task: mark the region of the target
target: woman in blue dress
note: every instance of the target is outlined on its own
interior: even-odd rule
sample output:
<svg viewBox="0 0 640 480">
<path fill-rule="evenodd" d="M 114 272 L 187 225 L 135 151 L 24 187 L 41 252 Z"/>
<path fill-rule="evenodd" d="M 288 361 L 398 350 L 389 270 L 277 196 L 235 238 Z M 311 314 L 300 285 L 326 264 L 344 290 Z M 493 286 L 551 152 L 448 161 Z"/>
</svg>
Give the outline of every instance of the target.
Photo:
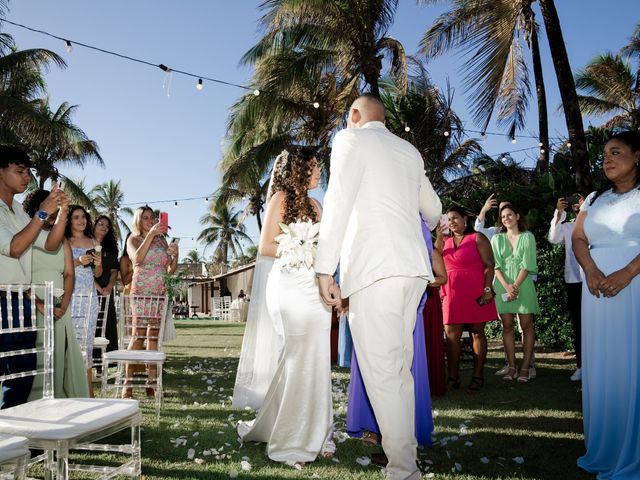
<svg viewBox="0 0 640 480">
<path fill-rule="evenodd" d="M 606 187 L 589 195 L 581 207 L 572 238 L 574 252 L 585 274 L 582 296 L 582 349 L 583 353 L 582 392 L 586 454 L 577 460 L 580 467 L 602 479 L 630 480 L 640 478 L 640 276 L 640 158 L 640 134 L 636 132 L 622 132 L 612 137 L 605 146 L 603 168 L 609 183 Z"/>
</svg>

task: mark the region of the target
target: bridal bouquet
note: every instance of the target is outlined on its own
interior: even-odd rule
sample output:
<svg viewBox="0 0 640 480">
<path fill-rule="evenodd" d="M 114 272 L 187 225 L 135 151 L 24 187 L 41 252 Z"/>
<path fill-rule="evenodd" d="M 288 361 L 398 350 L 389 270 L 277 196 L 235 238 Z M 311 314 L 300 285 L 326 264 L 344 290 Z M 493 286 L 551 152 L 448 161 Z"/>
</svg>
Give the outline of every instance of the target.
<svg viewBox="0 0 640 480">
<path fill-rule="evenodd" d="M 278 245 L 277 250 L 277 256 L 283 260 L 283 269 L 289 271 L 306 267 L 307 269 L 311 268 L 316 254 L 320 224 L 311 222 L 311 220 L 303 221 L 298 220 L 288 225 L 281 223 L 279 224 L 283 233 L 274 238 Z"/>
<path fill-rule="evenodd" d="M 55 288 L 53 289 L 54 303 L 54 307 L 58 308 L 59 307 L 60 307 L 62 302 L 62 298 L 64 295 L 64 290 L 61 288 Z"/>
</svg>

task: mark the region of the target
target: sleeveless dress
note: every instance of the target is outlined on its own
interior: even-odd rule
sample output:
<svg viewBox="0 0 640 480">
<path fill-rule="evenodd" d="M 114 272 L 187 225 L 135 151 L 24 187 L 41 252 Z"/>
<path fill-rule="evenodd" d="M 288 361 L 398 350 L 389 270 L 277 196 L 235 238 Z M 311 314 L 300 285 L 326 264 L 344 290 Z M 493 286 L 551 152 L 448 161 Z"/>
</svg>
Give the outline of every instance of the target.
<svg viewBox="0 0 640 480">
<path fill-rule="evenodd" d="M 476 302 L 477 298 L 483 295 L 484 283 L 484 265 L 477 247 L 476 232 L 464 236 L 457 248 L 453 237 L 447 238 L 443 246 L 442 255 L 448 276 L 448 281 L 440 288 L 442 300 L 443 320 L 444 325 L 454 324 L 483 323 L 498 319 L 495 301 L 485 305 L 480 305 Z"/>
<path fill-rule="evenodd" d="M 593 297 L 583 281 L 582 300 L 582 396 L 586 453 L 578 461 L 578 466 L 602 479 L 630 480 L 640 478 L 640 276 L 636 275 L 630 284 L 613 297 Z M 584 222 L 584 231 L 589 242 L 591 256 L 605 276 L 623 268 L 640 254 L 640 191 L 636 188 L 622 195 L 607 191 L 589 206 L 593 193 L 584 202 L 582 210 L 588 212 Z"/>
<path fill-rule="evenodd" d="M 71 319 L 71 305 L 64 316 L 54 321 L 54 397 L 59 398 L 85 398 L 89 396 L 85 359 L 77 339 Z M 32 253 L 32 282 L 41 283 L 52 280 L 54 289 L 62 289 L 64 285 L 63 273 L 64 269 L 64 247 L 62 244 L 56 252 L 49 252 L 34 245 Z M 39 374 L 34 379 L 29 401 L 42 398 L 43 377 Z M 43 368 L 43 361 L 42 354 L 38 354 L 38 368 Z M 38 311 L 37 316 L 37 324 L 42 327 L 43 317 Z M 38 332 L 37 345 L 42 346 L 42 332 Z M 46 231 L 39 234 L 46 235 Z"/>
<path fill-rule="evenodd" d="M 85 356 L 86 368 L 92 367 L 92 357 L 96 326 L 99 309 L 95 286 L 94 269 L 90 266 L 79 265 L 75 267 L 75 277 L 74 294 L 93 295 L 93 297 L 90 302 L 85 298 L 73 301 L 72 312 L 79 314 L 76 316 L 72 315 L 72 319 L 78 340 Z M 89 249 L 81 247 L 72 247 L 73 256 L 74 260 L 85 254 Z M 89 316 L 87 320 L 86 310 L 90 308 Z M 86 339 L 83 334 L 86 330 Z"/>
<path fill-rule="evenodd" d="M 331 310 L 321 301 L 314 270 L 305 268 L 289 271 L 283 270 L 283 260 L 276 259 L 268 277 L 266 291 L 267 306 L 276 332 L 282 332 L 284 343 L 275 373 L 257 417 L 251 421 L 239 423 L 237 430 L 243 441 L 266 442 L 268 458 L 289 464 L 314 461 L 321 453 L 336 451 L 332 440 L 333 428 L 330 353 Z"/>
<path fill-rule="evenodd" d="M 106 351 L 118 350 L 118 343 L 117 322 L 115 308 L 115 299 L 112 291 L 110 293 L 110 299 L 108 307 L 107 316 L 106 320 L 98 319 L 101 321 L 106 321 L 105 330 L 105 336 L 109 342 Z M 96 284 L 103 288 L 107 286 L 110 280 L 111 274 L 113 270 L 119 271 L 119 263 L 116 256 L 109 252 L 103 251 L 102 256 L 103 274 L 95 279 Z M 100 350 L 94 350 L 94 358 L 99 357 Z"/>
<path fill-rule="evenodd" d="M 423 319 L 423 314 L 427 300 L 426 292 L 422 297 L 417 310 L 417 316 L 413 334 L 413 362 L 411 370 L 414 381 L 415 415 L 415 433 L 417 442 L 421 446 L 429 447 L 432 445 L 431 434 L 434 428 L 426 347 L 425 330 Z M 356 351 L 354 347 L 351 357 L 351 372 L 349 385 L 346 429 L 348 434 L 353 437 L 360 437 L 367 431 L 379 434 L 380 430 L 371 405 L 358 364 Z M 422 221 L 422 230 L 424 239 L 431 257 L 433 247 L 431 234 L 426 224 Z"/>
<path fill-rule="evenodd" d="M 518 297 L 512 301 L 504 302 L 501 295 L 507 292 L 499 281 L 494 281 L 495 301 L 498 313 L 508 313 L 535 314 L 539 313 L 539 307 L 535 287 L 533 282 L 532 275 L 537 273 L 536 246 L 535 238 L 531 232 L 526 231 L 520 233 L 516 241 L 516 247 L 513 249 L 505 233 L 496 234 L 491 240 L 496 269 L 500 269 L 506 281 L 512 285 L 522 268 L 531 272 L 522 283 L 519 289 Z"/>
<path fill-rule="evenodd" d="M 165 294 L 166 290 L 164 281 L 164 277 L 169 261 L 169 257 L 166 252 L 166 248 L 156 240 L 154 239 L 144 259 L 140 264 L 134 265 L 133 275 L 131 285 L 131 294 L 161 296 Z"/>
</svg>

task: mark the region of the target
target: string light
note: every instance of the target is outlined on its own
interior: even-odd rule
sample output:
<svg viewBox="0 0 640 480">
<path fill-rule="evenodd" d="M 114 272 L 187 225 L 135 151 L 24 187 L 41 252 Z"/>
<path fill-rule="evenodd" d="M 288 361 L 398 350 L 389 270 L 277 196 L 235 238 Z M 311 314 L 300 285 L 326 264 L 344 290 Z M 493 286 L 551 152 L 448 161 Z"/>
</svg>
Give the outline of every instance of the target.
<svg viewBox="0 0 640 480">
<path fill-rule="evenodd" d="M 176 201 L 174 201 L 174 207 L 178 207 L 178 202 Z"/>
<path fill-rule="evenodd" d="M 448 130 L 445 130 L 444 132 L 444 136 L 447 137 L 449 137 L 450 133 Z"/>
<path fill-rule="evenodd" d="M 198 79 L 198 81 L 196 87 L 199 91 L 203 90 L 203 81 L 202 79 Z"/>
<path fill-rule="evenodd" d="M 314 102 L 313 105 L 314 108 L 317 109 L 321 106 L 320 105 L 318 102 Z"/>
<path fill-rule="evenodd" d="M 256 89 L 253 91 L 253 95 L 257 97 L 258 96 L 259 96 L 261 92 L 259 91 L 261 90 Z"/>
<path fill-rule="evenodd" d="M 405 132 L 410 132 L 411 129 L 407 124 L 404 128 Z"/>
<path fill-rule="evenodd" d="M 539 142 L 538 146 L 541 147 L 543 147 L 543 143 L 541 142 Z"/>
<path fill-rule="evenodd" d="M 571 143 L 569 142 L 567 142 L 566 146 L 569 148 L 571 148 Z"/>
<path fill-rule="evenodd" d="M 67 52 L 70 53 L 72 53 L 73 49 L 73 45 L 69 40 L 65 40 L 66 47 L 65 47 Z"/>
<path fill-rule="evenodd" d="M 512 144 L 516 144 L 517 142 L 516 138 L 515 137 L 514 135 L 511 140 L 511 141 Z"/>
<path fill-rule="evenodd" d="M 208 197 L 205 197 L 205 203 L 208 203 L 209 201 Z"/>
</svg>

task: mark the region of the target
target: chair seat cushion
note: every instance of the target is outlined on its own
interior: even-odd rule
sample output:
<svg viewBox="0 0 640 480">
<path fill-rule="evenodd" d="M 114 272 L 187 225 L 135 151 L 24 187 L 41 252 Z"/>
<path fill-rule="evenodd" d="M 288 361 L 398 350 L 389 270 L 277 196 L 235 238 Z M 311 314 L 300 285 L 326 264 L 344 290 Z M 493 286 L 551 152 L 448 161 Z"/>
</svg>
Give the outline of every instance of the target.
<svg viewBox="0 0 640 480">
<path fill-rule="evenodd" d="M 15 435 L 21 435 L 31 440 L 67 440 L 97 431 L 133 416 L 139 413 L 139 403 L 135 400 L 71 398 L 67 399 L 41 399 L 6 409 L 0 411 L 0 433 Z"/>
<path fill-rule="evenodd" d="M 94 347 L 106 346 L 110 344 L 109 340 L 104 337 L 95 337 L 94 342 Z"/>
<path fill-rule="evenodd" d="M 164 352 L 152 350 L 118 350 L 114 351 L 108 352 L 103 355 L 103 360 L 118 361 L 161 362 L 165 360 L 166 356 Z"/>
<path fill-rule="evenodd" d="M 27 449 L 28 439 L 22 436 L 4 435 L 0 433 L 0 463 L 19 458 L 27 453 Z"/>
</svg>

